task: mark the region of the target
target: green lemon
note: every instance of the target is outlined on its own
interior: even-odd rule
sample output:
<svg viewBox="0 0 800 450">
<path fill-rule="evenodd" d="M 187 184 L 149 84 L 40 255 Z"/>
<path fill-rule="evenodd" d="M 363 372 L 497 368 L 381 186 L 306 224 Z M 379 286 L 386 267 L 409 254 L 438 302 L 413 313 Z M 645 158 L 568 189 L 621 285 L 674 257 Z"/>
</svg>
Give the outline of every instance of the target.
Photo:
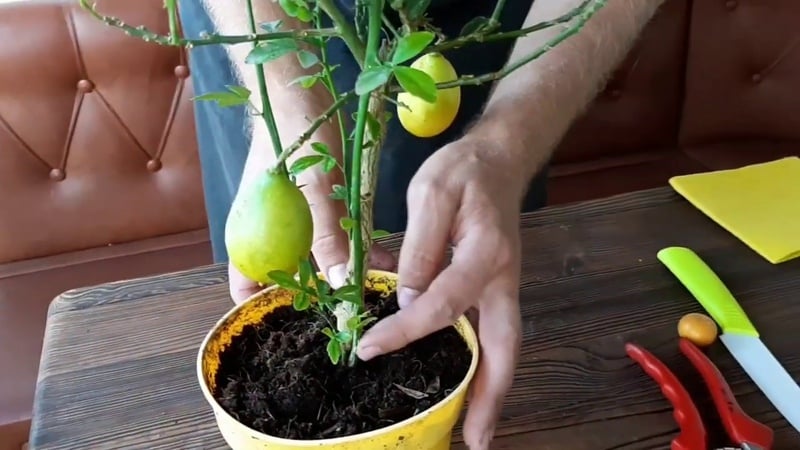
<svg viewBox="0 0 800 450">
<path fill-rule="evenodd" d="M 444 131 L 453 123 L 459 110 L 461 95 L 461 90 L 460 86 L 437 90 L 437 99 L 433 102 L 428 102 L 407 92 L 398 93 L 397 99 L 399 103 L 406 106 L 398 106 L 397 111 L 399 121 L 406 130 L 415 136 L 424 138 L 436 136 Z M 458 75 L 451 63 L 440 53 L 433 52 L 424 55 L 413 62 L 410 67 L 426 73 L 437 83 L 449 82 L 458 79 Z"/>
<path fill-rule="evenodd" d="M 275 269 L 293 274 L 297 272 L 300 260 L 307 257 L 311 250 L 313 235 L 313 224 L 309 204 L 300 189 L 283 174 L 266 171 L 240 189 L 232 204 L 226 223 L 225 234 L 225 243 L 231 264 L 249 279 L 265 284 L 272 282 L 267 274 Z"/>
</svg>

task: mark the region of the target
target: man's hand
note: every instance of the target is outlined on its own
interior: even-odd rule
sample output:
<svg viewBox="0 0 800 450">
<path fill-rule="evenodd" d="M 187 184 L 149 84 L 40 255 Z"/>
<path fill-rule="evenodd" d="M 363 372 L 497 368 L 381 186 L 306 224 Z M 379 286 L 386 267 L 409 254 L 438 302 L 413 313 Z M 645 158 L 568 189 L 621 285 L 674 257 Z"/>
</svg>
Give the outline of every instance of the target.
<svg viewBox="0 0 800 450">
<path fill-rule="evenodd" d="M 427 160 L 412 180 L 408 192 L 408 224 L 399 260 L 399 278 L 398 299 L 402 310 L 377 323 L 362 338 L 358 352 L 360 358 L 367 359 L 399 349 L 420 338 L 450 325 L 461 315 L 474 308 L 479 315 L 477 327 L 481 348 L 481 361 L 472 386 L 469 412 L 464 423 L 464 438 L 471 450 L 487 450 L 506 395 L 511 385 L 520 347 L 521 329 L 518 298 L 520 263 L 519 217 L 522 194 L 527 183 L 515 168 L 484 156 L 487 143 L 473 138 L 464 138 L 441 149 Z M 447 246 L 451 242 L 455 245 L 451 264 L 442 270 Z"/>
</svg>

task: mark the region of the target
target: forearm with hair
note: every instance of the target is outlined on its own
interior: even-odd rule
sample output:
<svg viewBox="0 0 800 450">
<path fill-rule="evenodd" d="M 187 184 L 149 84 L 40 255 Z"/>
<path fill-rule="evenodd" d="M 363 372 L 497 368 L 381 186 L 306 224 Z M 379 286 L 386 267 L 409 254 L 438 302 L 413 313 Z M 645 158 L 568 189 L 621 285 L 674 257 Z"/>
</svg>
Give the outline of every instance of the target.
<svg viewBox="0 0 800 450">
<path fill-rule="evenodd" d="M 621 63 L 642 30 L 664 0 L 608 0 L 607 4 L 590 18 L 581 30 L 538 58 L 497 82 L 481 117 L 467 135 L 480 136 L 491 143 L 485 147 L 490 156 L 508 162 L 507 167 L 520 169 L 521 189 L 526 189 L 529 181 L 544 165 L 572 123 L 603 87 L 610 73 Z M 560 16 L 577 7 L 583 0 L 536 0 L 525 21 L 525 27 Z M 532 54 L 564 29 L 556 26 L 518 39 L 508 61 L 513 62 Z"/>
<path fill-rule="evenodd" d="M 320 82 L 309 89 L 305 89 L 297 84 L 287 86 L 291 81 L 299 76 L 311 74 L 314 69 L 306 70 L 301 67 L 293 53 L 264 65 L 267 89 L 283 147 L 287 147 L 306 131 L 313 120 L 324 112 L 333 102 L 331 95 Z M 241 132 L 252 132 L 252 142 L 242 177 L 243 184 L 274 162 L 276 158 L 266 126 L 260 116 L 250 116 L 247 130 Z M 203 0 L 219 33 L 239 35 L 250 33 L 246 0 Z M 225 46 L 241 83 L 251 91 L 251 102 L 260 110 L 261 100 L 255 66 L 243 62 L 253 46 L 252 42 Z M 334 170 L 329 174 L 322 173 L 318 166 L 303 172 L 298 178 L 298 184 L 307 184 L 306 194 L 310 200 L 327 196 L 332 185 L 340 182 L 341 175 Z M 298 29 L 308 28 L 306 24 L 287 16 L 277 2 L 272 0 L 252 0 L 255 24 L 281 20 L 285 29 Z M 321 126 L 308 142 L 321 141 L 328 145 L 333 154 L 340 158 L 341 153 L 340 134 L 335 120 L 330 120 Z M 289 162 L 301 156 L 312 153 L 308 144 L 289 157 Z"/>
</svg>

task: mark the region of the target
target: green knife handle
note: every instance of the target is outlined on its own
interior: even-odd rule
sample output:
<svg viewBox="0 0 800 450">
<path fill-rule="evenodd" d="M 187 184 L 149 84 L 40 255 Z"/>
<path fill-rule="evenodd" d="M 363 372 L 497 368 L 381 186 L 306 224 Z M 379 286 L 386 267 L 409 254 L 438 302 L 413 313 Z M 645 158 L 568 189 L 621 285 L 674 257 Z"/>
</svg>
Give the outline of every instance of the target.
<svg viewBox="0 0 800 450">
<path fill-rule="evenodd" d="M 729 290 L 708 265 L 693 251 L 684 247 L 669 247 L 661 250 L 657 253 L 657 257 L 676 277 L 690 292 L 720 326 L 725 333 L 739 334 L 759 337 L 759 333 Z"/>
</svg>

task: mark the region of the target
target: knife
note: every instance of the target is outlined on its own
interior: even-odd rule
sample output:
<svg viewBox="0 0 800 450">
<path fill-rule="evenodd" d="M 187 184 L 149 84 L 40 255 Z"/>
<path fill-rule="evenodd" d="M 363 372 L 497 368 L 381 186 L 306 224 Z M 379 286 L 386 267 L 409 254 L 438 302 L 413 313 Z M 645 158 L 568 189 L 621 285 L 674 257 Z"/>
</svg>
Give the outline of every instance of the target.
<svg viewBox="0 0 800 450">
<path fill-rule="evenodd" d="M 759 333 L 727 287 L 705 262 L 693 251 L 684 247 L 668 247 L 659 251 L 656 256 L 690 292 L 720 326 L 722 333 L 719 338 L 748 375 L 775 407 L 796 430 L 800 433 L 800 387 L 780 364 L 761 340 Z"/>
</svg>

